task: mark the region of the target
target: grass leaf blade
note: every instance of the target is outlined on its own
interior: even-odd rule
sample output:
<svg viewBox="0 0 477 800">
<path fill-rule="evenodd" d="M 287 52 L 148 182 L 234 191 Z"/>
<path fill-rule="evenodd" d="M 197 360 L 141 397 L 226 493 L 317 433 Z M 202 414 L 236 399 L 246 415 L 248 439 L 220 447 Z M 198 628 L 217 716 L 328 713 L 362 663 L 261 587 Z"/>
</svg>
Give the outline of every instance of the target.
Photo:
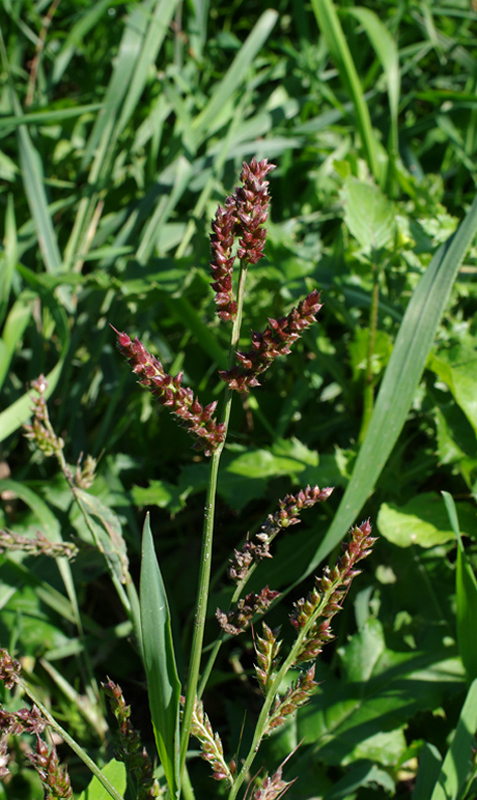
<svg viewBox="0 0 477 800">
<path fill-rule="evenodd" d="M 171 628 L 170 615 L 166 592 L 155 552 L 148 514 L 146 515 L 143 531 L 140 591 L 141 621 L 145 663 L 148 686 L 149 703 L 158 752 L 166 777 L 172 798 L 177 797 L 179 790 L 179 708 L 180 686 L 175 659 Z"/>
</svg>

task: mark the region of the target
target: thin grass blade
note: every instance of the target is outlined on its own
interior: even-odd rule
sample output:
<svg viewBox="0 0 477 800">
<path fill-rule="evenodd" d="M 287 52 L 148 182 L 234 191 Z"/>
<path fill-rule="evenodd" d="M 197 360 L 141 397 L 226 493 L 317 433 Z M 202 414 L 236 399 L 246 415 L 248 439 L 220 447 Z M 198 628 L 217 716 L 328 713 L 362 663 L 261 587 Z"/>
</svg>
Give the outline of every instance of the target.
<svg viewBox="0 0 477 800">
<path fill-rule="evenodd" d="M 472 568 L 469 562 L 463 546 L 457 512 L 453 498 L 448 492 L 442 492 L 448 514 L 457 542 L 456 579 L 456 595 L 457 607 L 456 611 L 457 623 L 457 638 L 460 655 L 470 681 L 477 678 L 477 631 L 476 627 L 477 615 L 477 582 Z"/>
<path fill-rule="evenodd" d="M 429 800 L 438 778 L 442 764 L 442 758 L 437 748 L 428 742 L 424 742 L 419 755 L 419 767 L 414 790 L 412 796 L 412 800 Z"/>
<path fill-rule="evenodd" d="M 224 106 L 238 87 L 242 85 L 245 79 L 246 73 L 257 54 L 270 34 L 278 18 L 278 13 L 272 9 L 267 9 L 260 17 L 256 24 L 229 68 L 221 82 L 217 86 L 205 108 L 195 119 L 193 123 L 197 139 L 197 144 L 205 138 L 207 132 L 211 127 Z"/>
<path fill-rule="evenodd" d="M 444 760 L 437 783 L 431 796 L 431 800 L 458 800 L 463 797 L 463 790 L 470 776 L 474 763 L 474 755 L 475 735 L 477 728 L 477 680 L 474 680 L 470 687 L 459 718 L 454 737 Z"/>
<path fill-rule="evenodd" d="M 164 770 L 172 799 L 179 796 L 179 709 L 180 687 L 175 658 L 168 601 L 154 547 L 149 518 L 147 513 L 143 530 L 140 589 L 141 622 L 149 703 L 158 753 Z"/>
<path fill-rule="evenodd" d="M 379 177 L 379 170 L 377 154 L 381 148 L 372 128 L 370 116 L 356 68 L 339 20 L 337 12 L 332 0 L 312 0 L 312 7 L 319 27 L 326 41 L 331 58 L 335 65 L 345 88 L 352 100 L 355 109 L 357 126 L 361 137 L 366 159 L 370 170 L 377 181 Z"/>
</svg>

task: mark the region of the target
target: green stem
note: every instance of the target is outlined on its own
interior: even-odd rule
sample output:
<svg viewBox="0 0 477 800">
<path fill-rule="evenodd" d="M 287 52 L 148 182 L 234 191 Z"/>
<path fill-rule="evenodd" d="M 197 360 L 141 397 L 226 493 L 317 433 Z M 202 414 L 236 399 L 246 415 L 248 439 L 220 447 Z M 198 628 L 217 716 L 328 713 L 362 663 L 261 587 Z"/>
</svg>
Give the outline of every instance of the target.
<svg viewBox="0 0 477 800">
<path fill-rule="evenodd" d="M 49 724 L 62 738 L 97 778 L 111 797 L 115 800 L 123 800 L 122 796 L 117 791 L 103 774 L 100 769 L 77 742 L 70 736 L 54 718 L 24 680 L 21 678 L 17 681 L 23 690 L 41 712 L 42 716 L 47 720 Z"/>
<path fill-rule="evenodd" d="M 211 456 L 210 473 L 204 512 L 204 522 L 198 592 L 193 639 L 181 734 L 180 759 L 180 772 L 183 773 L 189 741 L 194 701 L 196 697 L 200 671 L 200 666 L 209 595 L 216 499 L 219 466 L 228 430 L 233 394 L 227 386 L 220 421 L 226 425 L 224 439 Z M 237 313 L 233 323 L 229 352 L 229 370 L 234 365 L 235 352 L 239 343 L 247 265 L 241 261 L 240 266 L 237 293 Z"/>
</svg>

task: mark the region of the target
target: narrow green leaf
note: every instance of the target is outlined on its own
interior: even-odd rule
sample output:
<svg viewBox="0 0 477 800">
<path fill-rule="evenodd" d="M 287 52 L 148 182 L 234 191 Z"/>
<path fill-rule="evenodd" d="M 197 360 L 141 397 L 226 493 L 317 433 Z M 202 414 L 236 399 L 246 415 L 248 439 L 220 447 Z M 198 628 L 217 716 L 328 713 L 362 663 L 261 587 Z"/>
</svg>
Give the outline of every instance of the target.
<svg viewBox="0 0 477 800">
<path fill-rule="evenodd" d="M 412 800 L 430 800 L 431 794 L 436 784 L 442 763 L 442 758 L 437 748 L 433 745 L 426 742 L 422 746 L 419 758 L 419 767 L 415 787 L 412 796 Z"/>
<path fill-rule="evenodd" d="M 351 98 L 355 109 L 357 126 L 361 136 L 367 162 L 371 172 L 377 181 L 379 177 L 379 171 L 377 153 L 380 148 L 372 128 L 369 112 L 358 75 L 334 5 L 332 0 L 312 0 L 312 7 L 319 27 L 322 32 L 329 50 L 331 58 L 337 68 L 344 86 Z"/>
<path fill-rule="evenodd" d="M 457 636 L 459 651 L 465 669 L 470 680 L 477 678 L 477 630 L 476 626 L 477 616 L 477 582 L 472 568 L 469 562 L 462 543 L 456 507 L 452 496 L 446 492 L 442 492 L 448 514 L 457 542 L 456 581 L 456 598 Z"/>
<path fill-rule="evenodd" d="M 3 345 L 0 352 L 0 387 L 2 386 L 8 371 L 14 353 L 17 345 L 21 342 L 24 332 L 30 320 L 32 312 L 34 295 L 30 292 L 22 292 L 12 306 L 5 322 L 1 341 Z"/>
<path fill-rule="evenodd" d="M 235 58 L 224 77 L 214 91 L 207 105 L 194 121 L 193 126 L 199 141 L 203 139 L 226 103 L 237 89 L 244 82 L 246 73 L 257 54 L 270 34 L 278 18 L 278 13 L 272 9 L 267 9 L 261 16 Z"/>
<path fill-rule="evenodd" d="M 367 499 L 384 467 L 403 427 L 417 387 L 422 375 L 435 334 L 460 265 L 477 230 L 477 197 L 456 232 L 435 254 L 415 290 L 404 315 L 389 363 L 383 379 L 363 445 L 360 450 L 351 478 L 334 519 L 326 535 L 312 557 L 305 575 L 309 575 L 343 537 L 356 518 Z"/>
<path fill-rule="evenodd" d="M 75 487 L 75 495 L 84 511 L 90 518 L 90 523 L 96 531 L 98 547 L 105 557 L 111 571 L 121 583 L 126 584 L 129 578 L 129 564 L 126 543 L 122 534 L 120 519 L 111 509 L 106 506 L 96 497 L 88 492 Z M 98 525 L 91 517 L 99 521 Z"/>
<path fill-rule="evenodd" d="M 457 800 L 462 797 L 462 792 L 470 776 L 474 761 L 473 751 L 475 742 L 475 735 L 477 728 L 477 680 L 474 680 L 470 687 L 460 715 L 453 740 L 444 760 L 437 783 L 431 796 L 431 800 Z"/>
<path fill-rule="evenodd" d="M 14 128 L 23 125 L 35 124 L 42 125 L 61 122 L 68 119 L 87 114 L 94 114 L 103 108 L 103 105 L 99 103 L 93 104 L 79 105 L 72 107 L 47 111 L 31 112 L 23 115 L 9 116 L 5 116 L 0 119 L 0 130 Z"/>
<path fill-rule="evenodd" d="M 38 286 L 39 291 L 42 295 L 43 302 L 49 309 L 56 324 L 56 330 L 62 347 L 60 356 L 57 364 L 46 376 L 47 388 L 44 394 L 45 399 L 49 398 L 55 389 L 63 368 L 63 364 L 68 352 L 70 340 L 67 318 L 64 310 L 54 296 L 44 291 Z M 28 391 L 6 409 L 0 413 L 0 442 L 4 440 L 19 428 L 31 415 L 32 402 L 29 393 Z"/>
<path fill-rule="evenodd" d="M 149 704 L 158 752 L 166 777 L 172 798 L 178 797 L 180 784 L 179 767 L 179 708 L 180 684 L 177 672 L 171 628 L 170 615 L 166 592 L 155 552 L 150 526 L 149 515 L 147 513 L 143 530 L 140 590 L 141 621 Z"/>
</svg>

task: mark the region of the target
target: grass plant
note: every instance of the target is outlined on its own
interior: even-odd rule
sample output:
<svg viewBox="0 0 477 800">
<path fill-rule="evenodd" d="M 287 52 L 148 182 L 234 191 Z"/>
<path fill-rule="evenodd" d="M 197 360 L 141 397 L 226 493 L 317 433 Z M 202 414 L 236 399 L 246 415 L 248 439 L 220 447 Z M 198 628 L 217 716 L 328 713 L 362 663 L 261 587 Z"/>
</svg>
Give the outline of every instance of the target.
<svg viewBox="0 0 477 800">
<path fill-rule="evenodd" d="M 266 10 L 244 0 L 231 4 L 145 0 L 128 4 L 5 0 L 0 11 L 1 107 L 0 406 L 0 646 L 2 650 L 0 800 L 52 796 L 97 800 L 154 796 L 270 798 L 367 800 L 371 798 L 470 799 L 477 793 L 473 750 L 476 716 L 475 580 L 476 386 L 475 372 L 476 84 L 475 10 L 468 2 L 300 3 L 283 0 Z M 319 655 L 334 593 L 348 590 L 321 562 L 339 563 L 339 545 L 351 528 L 353 541 L 370 532 L 355 522 L 369 518 L 379 540 L 334 623 L 335 640 Z M 145 388 L 139 390 L 114 341 Z"/>
</svg>

